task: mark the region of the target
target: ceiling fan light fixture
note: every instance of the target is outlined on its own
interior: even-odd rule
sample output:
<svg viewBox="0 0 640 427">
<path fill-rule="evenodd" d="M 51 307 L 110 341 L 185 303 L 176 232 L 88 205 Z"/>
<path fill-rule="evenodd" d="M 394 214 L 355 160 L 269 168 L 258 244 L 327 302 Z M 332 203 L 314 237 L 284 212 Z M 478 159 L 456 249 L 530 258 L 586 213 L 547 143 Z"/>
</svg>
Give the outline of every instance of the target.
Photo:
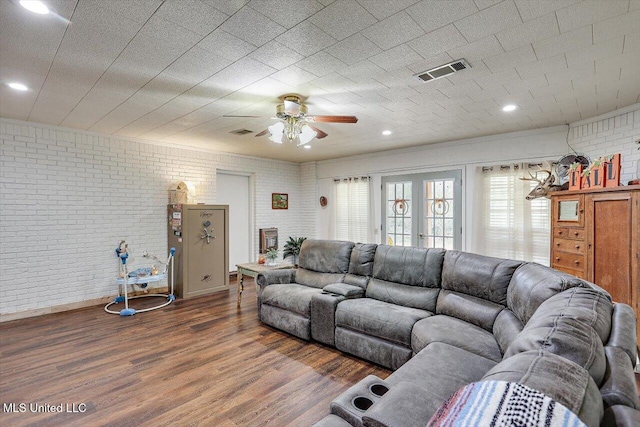
<svg viewBox="0 0 640 427">
<path fill-rule="evenodd" d="M 283 122 L 279 121 L 272 125 L 267 128 L 270 134 L 269 140 L 273 142 L 281 144 L 284 133 L 284 130 L 285 126 Z"/>
<path fill-rule="evenodd" d="M 299 142 L 298 146 L 304 146 L 307 144 L 317 136 L 317 132 L 313 130 L 310 126 L 305 124 L 301 126 L 299 135 L 298 136 Z"/>
<path fill-rule="evenodd" d="M 20 0 L 19 3 L 22 7 L 34 13 L 43 15 L 49 13 L 49 9 L 42 1 L 36 0 Z"/>
</svg>

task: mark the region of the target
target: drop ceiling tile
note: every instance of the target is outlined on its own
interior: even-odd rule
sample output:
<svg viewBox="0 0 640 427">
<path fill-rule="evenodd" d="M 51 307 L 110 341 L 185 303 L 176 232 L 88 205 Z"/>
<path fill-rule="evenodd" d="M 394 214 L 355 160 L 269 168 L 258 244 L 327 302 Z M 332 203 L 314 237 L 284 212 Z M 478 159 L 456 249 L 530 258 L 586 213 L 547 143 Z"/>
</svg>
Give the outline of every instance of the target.
<svg viewBox="0 0 640 427">
<path fill-rule="evenodd" d="M 557 11 L 556 14 L 561 32 L 566 32 L 611 17 L 627 12 L 628 8 L 628 1 L 584 1 L 579 3 L 572 5 Z"/>
<path fill-rule="evenodd" d="M 201 36 L 205 36 L 214 30 L 228 18 L 227 15 L 208 5 L 198 0 L 170 0 L 164 2 L 155 15 L 158 17 L 174 23 L 192 31 Z"/>
<path fill-rule="evenodd" d="M 476 83 L 484 89 L 489 90 L 494 87 L 498 86 L 507 85 L 516 85 L 522 81 L 521 77 L 518 74 L 514 68 L 510 68 L 500 72 L 494 73 L 489 75 L 485 75 L 475 78 Z"/>
<path fill-rule="evenodd" d="M 638 51 L 602 58 L 595 61 L 595 68 L 596 74 L 603 76 L 612 75 L 616 76 L 618 72 L 626 78 L 636 70 L 640 63 L 640 52 Z"/>
<path fill-rule="evenodd" d="M 206 4 L 215 8 L 229 16 L 234 14 L 243 7 L 250 1 L 248 0 L 201 0 Z"/>
<path fill-rule="evenodd" d="M 287 84 L 294 87 L 298 86 L 313 80 L 317 78 L 317 76 L 311 73 L 306 71 L 295 65 L 290 66 L 285 68 L 270 76 L 279 81 Z"/>
<path fill-rule="evenodd" d="M 592 26 L 586 26 L 578 29 L 574 30 L 536 42 L 533 45 L 536 54 L 539 59 L 545 59 L 563 53 L 579 49 L 592 44 Z"/>
<path fill-rule="evenodd" d="M 369 81 L 368 80 L 376 78 L 378 76 L 383 75 L 386 71 L 372 62 L 368 60 L 364 60 L 349 66 L 338 71 L 339 73 L 355 82 Z"/>
<path fill-rule="evenodd" d="M 514 0 L 522 18 L 525 22 L 539 17 L 574 4 L 582 0 L 555 0 L 549 1 L 545 0 L 541 1 L 523 0 Z"/>
<path fill-rule="evenodd" d="M 245 57 L 234 63 L 213 76 L 207 81 L 228 91 L 234 91 L 253 83 L 275 72 L 276 70 L 262 63 L 247 57 Z"/>
<path fill-rule="evenodd" d="M 564 55 L 561 54 L 553 57 L 516 67 L 516 69 L 523 79 L 528 79 L 543 74 L 549 74 L 560 73 L 567 68 L 567 63 Z"/>
<path fill-rule="evenodd" d="M 203 39 L 196 45 L 197 47 L 218 55 L 230 60 L 235 61 L 247 55 L 256 49 L 256 47 L 222 30 L 218 29 Z"/>
<path fill-rule="evenodd" d="M 504 87 L 499 88 L 492 88 L 489 90 L 483 90 L 476 92 L 470 94 L 469 97 L 475 102 L 479 102 L 488 100 L 493 99 L 500 96 L 510 96 Z"/>
<path fill-rule="evenodd" d="M 325 51 L 346 64 L 352 65 L 378 53 L 382 52 L 382 50 L 368 39 L 364 37 L 361 33 L 357 33 L 349 37 L 328 47 Z"/>
<path fill-rule="evenodd" d="M 375 18 L 354 0 L 338 0 L 314 15 L 308 20 L 330 35 L 338 40 L 341 40 L 377 22 Z"/>
<path fill-rule="evenodd" d="M 170 21 L 158 17 L 154 15 L 147 21 L 134 40 L 139 39 L 148 39 L 152 38 L 157 41 L 160 40 L 176 46 L 183 46 L 187 48 L 192 46 L 201 40 L 201 36 L 192 31 Z"/>
<path fill-rule="evenodd" d="M 507 70 L 521 65 L 535 62 L 537 59 L 535 54 L 531 45 L 527 45 L 498 55 L 497 55 L 484 59 L 483 61 L 488 68 L 494 73 Z"/>
<path fill-rule="evenodd" d="M 619 38 L 600 43 L 578 49 L 572 50 L 566 53 L 567 63 L 569 67 L 576 67 L 581 64 L 588 63 L 591 61 L 616 55 L 617 54 L 621 54 L 623 49 L 624 37 Z"/>
<path fill-rule="evenodd" d="M 565 81 L 553 84 L 529 89 L 531 94 L 535 99 L 542 98 L 547 96 L 560 94 L 573 91 L 573 86 L 571 81 Z"/>
<path fill-rule="evenodd" d="M 405 11 L 420 25 L 425 32 L 430 32 L 473 14 L 477 12 L 478 8 L 472 0 L 459 0 L 434 3 L 432 0 L 424 0 L 410 7 Z"/>
<path fill-rule="evenodd" d="M 454 25 L 449 25 L 436 30 L 435 30 L 407 43 L 410 47 L 424 58 L 428 58 L 466 44 L 465 39 Z"/>
<path fill-rule="evenodd" d="M 636 32 L 631 34 L 627 34 L 625 37 L 623 53 L 627 53 L 638 50 L 640 49 L 640 32 Z"/>
<path fill-rule="evenodd" d="M 482 10 L 494 5 L 504 0 L 474 0 L 474 1 L 480 10 Z"/>
<path fill-rule="evenodd" d="M 566 69 L 561 73 L 550 73 L 545 76 L 549 82 L 549 84 L 553 84 L 561 82 L 568 81 L 585 77 L 592 76 L 595 72 L 595 67 L 593 63 L 591 66 L 585 66 L 584 65 L 577 67 L 570 67 Z"/>
<path fill-rule="evenodd" d="M 540 75 L 533 78 L 510 84 L 504 84 L 505 89 L 511 94 L 519 93 L 524 91 L 528 91 L 537 88 L 549 86 L 546 78 L 544 75 Z"/>
<path fill-rule="evenodd" d="M 528 21 L 516 26 L 500 32 L 495 35 L 506 51 L 508 51 L 518 47 L 538 41 L 559 34 L 557 22 L 554 14 L 548 14 L 541 17 Z"/>
<path fill-rule="evenodd" d="M 305 70 L 318 76 L 322 76 L 346 67 L 344 63 L 325 52 L 321 51 L 297 63 L 297 66 Z"/>
<path fill-rule="evenodd" d="M 304 57 L 291 49 L 275 41 L 271 41 L 261 47 L 252 53 L 250 57 L 270 66 L 278 70 L 280 70 L 299 61 L 304 58 Z"/>
<path fill-rule="evenodd" d="M 418 2 L 420 0 L 395 0 L 391 1 L 369 0 L 358 0 L 358 3 L 361 5 L 378 20 L 382 20 Z"/>
<path fill-rule="evenodd" d="M 493 34 L 477 41 L 452 49 L 447 52 L 452 59 L 465 59 L 472 67 L 476 67 L 476 62 L 482 61 L 481 60 L 506 52 Z"/>
<path fill-rule="evenodd" d="M 304 21 L 276 38 L 277 41 L 305 56 L 309 56 L 335 43 L 337 40 L 308 21 Z"/>
<path fill-rule="evenodd" d="M 440 89 L 440 92 L 450 98 L 457 98 L 466 95 L 470 95 L 474 93 L 482 91 L 482 89 L 475 81 L 471 80 L 466 82 L 453 85 L 449 87 Z"/>
<path fill-rule="evenodd" d="M 593 33 L 594 43 L 598 43 L 604 41 L 624 36 L 624 35 L 638 32 L 640 28 L 640 9 L 639 9 L 620 16 L 593 23 Z"/>
<path fill-rule="evenodd" d="M 108 1 L 92 2 L 100 8 L 119 15 L 124 18 L 135 21 L 142 24 L 146 22 L 154 13 L 158 7 L 162 4 L 162 0 L 138 0 L 140 1 L 130 2 L 129 1 L 125 8 L 121 2 Z M 83 2 L 78 2 L 78 8 L 82 5 Z M 66 2 L 69 4 L 73 4 L 76 2 Z"/>
<path fill-rule="evenodd" d="M 515 5 L 512 1 L 506 1 L 495 5 L 455 22 L 455 25 L 466 39 L 471 42 L 499 32 L 517 25 L 522 22 L 518 11 Z"/>
<path fill-rule="evenodd" d="M 290 2 L 274 0 L 253 0 L 247 5 L 261 13 L 279 24 L 287 28 L 291 28 L 313 15 L 324 7 L 321 3 L 313 0 Z"/>
<path fill-rule="evenodd" d="M 367 28 L 361 32 L 366 37 L 384 50 L 387 50 L 398 45 L 409 41 L 424 34 L 424 32 L 416 22 L 405 12 L 400 12 Z"/>
<path fill-rule="evenodd" d="M 339 74 L 335 73 L 331 73 L 315 80 L 314 80 L 313 84 L 318 87 L 327 91 L 330 93 L 337 92 L 346 92 L 353 82 L 347 78 Z M 325 99 L 329 99 L 327 96 L 324 96 Z"/>
<path fill-rule="evenodd" d="M 422 59 L 423 58 L 407 45 L 404 44 L 369 58 L 370 61 L 389 72 L 394 69 L 409 65 Z"/>
<path fill-rule="evenodd" d="M 222 24 L 219 28 L 247 42 L 259 47 L 285 32 L 286 28 L 278 24 L 274 21 L 259 13 L 249 7 L 244 7 Z"/>
<path fill-rule="evenodd" d="M 197 47 L 193 47 L 164 70 L 161 75 L 174 79 L 189 82 L 194 85 L 212 76 L 232 63 L 233 61 L 211 52 Z"/>
</svg>

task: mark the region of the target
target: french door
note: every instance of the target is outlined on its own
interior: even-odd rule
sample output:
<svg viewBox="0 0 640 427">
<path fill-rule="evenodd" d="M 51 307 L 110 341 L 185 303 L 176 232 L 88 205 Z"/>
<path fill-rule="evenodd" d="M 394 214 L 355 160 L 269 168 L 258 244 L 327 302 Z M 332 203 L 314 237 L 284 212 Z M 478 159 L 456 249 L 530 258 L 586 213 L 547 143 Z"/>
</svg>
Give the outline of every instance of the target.
<svg viewBox="0 0 640 427">
<path fill-rule="evenodd" d="M 383 243 L 398 246 L 417 246 L 429 248 L 461 249 L 462 225 L 462 202 L 461 170 L 382 177 L 383 219 L 382 223 Z"/>
</svg>

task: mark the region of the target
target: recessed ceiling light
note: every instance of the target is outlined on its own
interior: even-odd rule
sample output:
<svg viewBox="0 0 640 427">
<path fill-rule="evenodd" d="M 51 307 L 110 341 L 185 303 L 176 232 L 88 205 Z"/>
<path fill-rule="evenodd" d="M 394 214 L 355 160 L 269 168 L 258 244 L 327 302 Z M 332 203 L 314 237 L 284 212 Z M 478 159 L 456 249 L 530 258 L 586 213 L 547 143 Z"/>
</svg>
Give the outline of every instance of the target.
<svg viewBox="0 0 640 427">
<path fill-rule="evenodd" d="M 41 14 L 48 14 L 49 10 L 47 6 L 41 1 L 37 0 L 20 0 L 20 5 L 24 8 L 34 13 Z"/>
<path fill-rule="evenodd" d="M 22 91 L 27 91 L 30 89 L 25 85 L 20 83 L 14 82 L 12 82 L 7 84 L 9 87 L 15 90 Z"/>
<path fill-rule="evenodd" d="M 311 146 L 309 145 L 304 145 L 303 147 L 306 149 L 311 149 Z"/>
<path fill-rule="evenodd" d="M 393 134 L 392 133 L 392 131 L 388 130 L 385 130 L 381 133 L 386 136 Z"/>
<path fill-rule="evenodd" d="M 501 109 L 505 112 L 509 112 L 513 111 L 517 109 L 517 106 L 513 104 L 510 104 L 505 106 Z"/>
</svg>

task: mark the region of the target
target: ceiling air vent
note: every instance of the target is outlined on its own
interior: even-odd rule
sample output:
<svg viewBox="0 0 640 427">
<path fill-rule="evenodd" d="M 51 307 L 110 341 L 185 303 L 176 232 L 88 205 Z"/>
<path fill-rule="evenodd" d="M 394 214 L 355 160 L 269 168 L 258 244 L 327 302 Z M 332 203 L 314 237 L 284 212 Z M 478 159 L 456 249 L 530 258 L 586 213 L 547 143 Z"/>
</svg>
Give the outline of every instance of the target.
<svg viewBox="0 0 640 427">
<path fill-rule="evenodd" d="M 246 129 L 238 129 L 230 132 L 231 134 L 240 135 L 245 135 L 251 133 L 253 133 L 253 131 Z"/>
<path fill-rule="evenodd" d="M 464 59 L 460 59 L 447 64 L 442 65 L 426 71 L 417 74 L 414 76 L 423 81 L 429 81 L 437 79 L 471 67 Z"/>
</svg>

